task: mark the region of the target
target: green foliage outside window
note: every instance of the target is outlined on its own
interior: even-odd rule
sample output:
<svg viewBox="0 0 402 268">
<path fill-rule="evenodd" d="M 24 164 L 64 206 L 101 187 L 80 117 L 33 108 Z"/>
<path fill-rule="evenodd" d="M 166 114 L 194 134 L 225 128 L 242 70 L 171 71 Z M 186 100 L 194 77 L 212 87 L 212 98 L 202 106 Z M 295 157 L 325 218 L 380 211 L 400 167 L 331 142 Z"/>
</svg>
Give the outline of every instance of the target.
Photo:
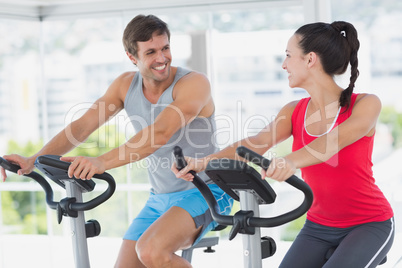
<svg viewBox="0 0 402 268">
<path fill-rule="evenodd" d="M 383 107 L 380 115 L 379 120 L 382 123 L 387 125 L 391 131 L 391 133 L 393 140 L 393 148 L 397 148 L 401 147 L 402 143 L 402 113 L 398 112 L 397 112 L 395 108 L 390 106 L 385 106 L 387 107 Z"/>
</svg>

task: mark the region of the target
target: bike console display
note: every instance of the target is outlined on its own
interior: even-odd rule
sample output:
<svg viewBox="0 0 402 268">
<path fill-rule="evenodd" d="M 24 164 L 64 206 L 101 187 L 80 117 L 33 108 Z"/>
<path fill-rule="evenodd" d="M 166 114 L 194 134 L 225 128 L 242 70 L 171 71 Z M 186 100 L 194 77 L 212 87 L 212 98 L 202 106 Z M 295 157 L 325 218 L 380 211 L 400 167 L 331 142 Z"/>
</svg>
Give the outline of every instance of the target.
<svg viewBox="0 0 402 268">
<path fill-rule="evenodd" d="M 234 199 L 239 202 L 239 191 L 246 191 L 254 194 L 260 204 L 270 204 L 275 202 L 276 194 L 266 180 L 262 180 L 259 173 L 245 162 L 229 159 L 214 159 L 209 162 L 205 171 L 205 172 L 217 185 Z"/>
</svg>

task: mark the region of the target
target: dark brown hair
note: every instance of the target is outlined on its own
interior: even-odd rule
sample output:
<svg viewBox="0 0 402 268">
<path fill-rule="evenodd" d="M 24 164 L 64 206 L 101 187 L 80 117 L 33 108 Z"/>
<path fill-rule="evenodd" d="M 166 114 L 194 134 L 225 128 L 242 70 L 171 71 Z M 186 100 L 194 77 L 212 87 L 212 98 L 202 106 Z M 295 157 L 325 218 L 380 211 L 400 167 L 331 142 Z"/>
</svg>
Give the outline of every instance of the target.
<svg viewBox="0 0 402 268">
<path fill-rule="evenodd" d="M 349 108 L 352 93 L 358 76 L 359 76 L 358 65 L 358 56 L 357 56 L 360 45 L 355 27 L 350 23 L 342 21 L 336 21 L 330 24 L 320 22 L 307 24 L 299 28 L 295 33 L 301 38 L 299 44 L 304 53 L 315 52 L 319 57 L 325 72 L 332 76 L 345 73 L 349 64 L 351 65 L 351 71 L 350 82 L 347 88 L 341 94 L 339 102 L 341 107 Z"/>
<path fill-rule="evenodd" d="M 153 34 L 155 33 L 158 35 L 168 34 L 167 35 L 170 42 L 170 32 L 166 23 L 157 17 L 153 15 L 147 15 L 149 16 L 142 15 L 138 15 L 130 21 L 127 25 L 124 31 L 123 38 L 123 43 L 125 50 L 134 56 L 137 57 L 138 48 L 137 43 L 138 41 L 145 42 L 151 39 Z"/>
</svg>

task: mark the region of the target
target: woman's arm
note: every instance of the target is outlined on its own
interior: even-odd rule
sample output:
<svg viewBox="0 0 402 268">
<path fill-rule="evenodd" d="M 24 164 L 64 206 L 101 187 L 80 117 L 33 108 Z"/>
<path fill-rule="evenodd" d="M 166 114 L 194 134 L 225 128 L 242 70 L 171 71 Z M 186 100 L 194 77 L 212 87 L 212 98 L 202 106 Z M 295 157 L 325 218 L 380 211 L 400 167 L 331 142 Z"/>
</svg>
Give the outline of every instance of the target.
<svg viewBox="0 0 402 268">
<path fill-rule="evenodd" d="M 196 172 L 200 172 L 204 170 L 210 160 L 215 159 L 227 158 L 232 159 L 237 159 L 241 158 L 236 153 L 237 147 L 244 146 L 262 155 L 269 149 L 275 145 L 285 140 L 291 136 L 292 128 L 291 117 L 294 109 L 298 101 L 294 101 L 284 106 L 280 111 L 274 120 L 270 123 L 257 134 L 240 140 L 218 152 L 207 156 L 206 157 L 197 159 L 189 157 L 185 157 L 188 165 L 180 171 L 179 171 L 174 163 L 171 170 L 176 174 L 176 178 L 181 178 L 185 180 L 192 181 L 194 177 L 188 172 L 192 170 Z"/>
<path fill-rule="evenodd" d="M 381 110 L 381 101 L 377 96 L 370 94 L 361 94 L 357 99 L 350 117 L 327 134 L 321 136 L 302 148 L 290 154 L 283 158 L 274 159 L 265 175 L 276 180 L 281 181 L 285 180 L 295 173 L 296 169 L 305 167 L 325 162 L 344 148 L 365 136 L 370 136 L 374 135 L 376 123 Z"/>
</svg>

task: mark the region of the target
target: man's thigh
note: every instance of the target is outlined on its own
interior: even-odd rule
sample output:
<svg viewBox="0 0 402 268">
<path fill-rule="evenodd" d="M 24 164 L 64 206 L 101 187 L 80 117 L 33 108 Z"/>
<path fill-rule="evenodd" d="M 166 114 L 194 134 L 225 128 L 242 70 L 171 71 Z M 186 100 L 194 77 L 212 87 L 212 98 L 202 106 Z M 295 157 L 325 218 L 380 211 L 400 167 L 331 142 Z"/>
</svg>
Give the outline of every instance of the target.
<svg viewBox="0 0 402 268">
<path fill-rule="evenodd" d="M 176 245 L 168 241 L 176 241 L 181 248 L 184 245 L 191 245 L 197 237 L 197 235 L 204 224 L 203 215 L 207 213 L 208 207 L 203 197 L 198 194 L 200 192 L 196 189 L 187 190 L 187 191 L 165 194 L 151 194 L 144 207 L 134 220 L 125 234 L 124 239 L 138 241 L 143 245 L 146 243 L 158 243 L 154 246 L 164 245 L 165 246 L 170 243 L 174 248 Z"/>
<path fill-rule="evenodd" d="M 138 241 L 141 236 L 149 227 L 153 223 L 166 211 L 163 200 L 160 200 L 160 198 L 153 194 L 151 194 L 145 205 L 140 212 L 132 222 L 125 234 L 123 238 L 127 240 Z"/>
<path fill-rule="evenodd" d="M 139 244 L 150 244 L 154 249 L 159 250 L 168 251 L 172 253 L 184 248 L 190 247 L 198 235 L 202 227 L 197 228 L 191 215 L 185 210 L 179 207 L 173 206 L 153 223 L 151 225 L 143 234 L 138 241 Z"/>
<path fill-rule="evenodd" d="M 209 231 L 217 225 L 213 220 L 207 204 L 205 200 L 197 188 L 185 191 L 174 193 L 157 195 L 151 194 L 144 208 L 134 220 L 123 238 L 138 241 L 147 232 L 146 238 L 142 242 L 147 241 L 152 238 L 159 237 L 174 239 L 180 242 L 180 247 L 187 246 L 189 238 L 190 245 L 197 242 Z M 216 199 L 220 209 L 220 213 L 225 215 L 229 214 L 234 200 L 217 186 L 213 184 L 209 186 Z"/>
</svg>

